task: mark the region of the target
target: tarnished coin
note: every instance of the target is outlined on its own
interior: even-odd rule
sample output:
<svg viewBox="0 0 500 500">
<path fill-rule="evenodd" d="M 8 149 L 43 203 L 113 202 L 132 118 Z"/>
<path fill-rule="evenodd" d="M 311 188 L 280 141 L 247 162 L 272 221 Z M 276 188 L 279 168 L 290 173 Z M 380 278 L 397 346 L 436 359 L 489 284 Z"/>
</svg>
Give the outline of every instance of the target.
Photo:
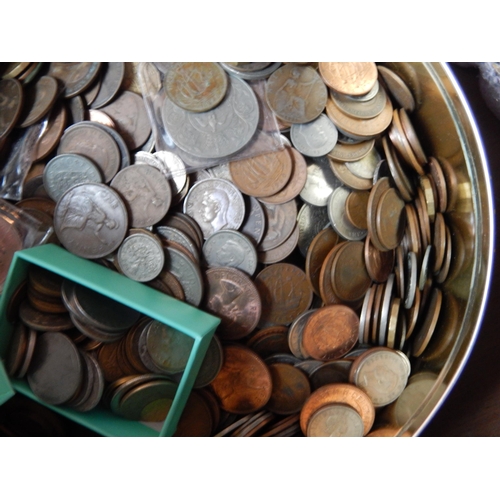
<svg viewBox="0 0 500 500">
<path fill-rule="evenodd" d="M 318 117 L 310 122 L 298 124 L 292 124 L 290 133 L 292 143 L 296 149 L 306 156 L 313 157 L 323 156 L 329 153 L 336 146 L 338 135 L 338 130 L 328 117 L 323 113 Z"/>
<path fill-rule="evenodd" d="M 22 84 L 16 79 L 8 78 L 0 80 L 0 139 L 6 137 L 16 124 L 22 112 L 23 107 L 24 95 Z"/>
<path fill-rule="evenodd" d="M 360 229 L 350 223 L 346 215 L 346 201 L 351 192 L 351 190 L 345 187 L 341 186 L 334 190 L 328 201 L 328 216 L 334 230 L 344 239 L 356 241 L 363 239 L 367 234 L 367 230 Z"/>
<path fill-rule="evenodd" d="M 62 62 L 51 62 L 49 68 L 48 75 L 53 77 L 62 83 L 65 97 L 70 98 L 82 93 L 90 87 L 98 76 L 102 63 L 98 62 L 70 62 L 66 63 Z"/>
<path fill-rule="evenodd" d="M 297 213 L 297 205 L 294 199 L 290 201 L 282 204 L 269 204 L 263 203 L 262 206 L 264 211 L 266 222 L 266 231 L 257 249 L 260 252 L 266 252 L 279 246 L 285 242 L 290 236 L 296 227 Z"/>
<path fill-rule="evenodd" d="M 338 141 L 332 151 L 329 152 L 328 155 L 331 159 L 340 162 L 353 162 L 359 160 L 365 156 L 371 151 L 375 143 L 375 139 L 364 141 L 354 144 L 344 144 Z"/>
<path fill-rule="evenodd" d="M 203 254 L 206 264 L 210 267 L 233 267 L 242 271 L 251 276 L 254 274 L 257 267 L 257 253 L 255 247 L 247 236 L 237 231 L 227 229 L 225 230 L 220 230 L 211 235 L 206 241 L 203 247 Z"/>
<path fill-rule="evenodd" d="M 361 159 L 356 161 L 349 161 L 344 163 L 350 172 L 359 177 L 366 179 L 372 180 L 375 172 L 381 161 L 381 157 L 376 148 L 373 148 L 370 152 Z"/>
<path fill-rule="evenodd" d="M 322 207 L 327 205 L 331 194 L 335 189 L 341 185 L 340 181 L 333 173 L 330 166 L 330 162 L 327 156 L 323 156 L 312 159 L 307 159 L 307 180 L 300 194 L 302 200 L 312 205 Z"/>
<path fill-rule="evenodd" d="M 161 220 L 167 213 L 170 207 L 172 196 L 170 185 L 164 175 L 156 169 L 148 165 L 140 164 L 136 164 L 119 171 L 112 180 L 110 186 L 118 192 L 122 197 L 127 207 L 129 216 L 129 224 L 133 227 L 147 227 L 155 224 Z"/>
<path fill-rule="evenodd" d="M 184 200 L 183 211 L 198 223 L 202 230 L 205 240 L 215 232 L 222 229 L 238 229 L 241 225 L 244 219 L 245 211 L 245 205 L 243 197 L 240 191 L 228 180 L 212 178 L 203 180 L 198 182 L 192 187 Z"/>
<path fill-rule="evenodd" d="M 260 243 L 264 234 L 266 221 L 264 211 L 260 202 L 254 197 L 244 196 L 245 206 L 245 216 L 242 224 L 239 229 L 240 232 L 248 237 L 256 247 Z"/>
<path fill-rule="evenodd" d="M 0 217 L 0 230 L 2 237 L 0 241 L 0 292 L 3 287 L 3 284 L 7 276 L 11 262 L 15 252 L 23 248 L 23 241 L 19 233 L 12 224 L 6 221 L 4 218 Z"/>
<path fill-rule="evenodd" d="M 286 263 L 276 263 L 265 268 L 256 276 L 255 283 L 262 301 L 262 314 L 259 323 L 259 327 L 264 327 L 276 325 L 288 325 L 300 314 L 306 311 L 310 306 L 312 302 L 313 291 L 307 280 L 305 273 L 298 267 L 294 265 Z"/>
<path fill-rule="evenodd" d="M 285 260 L 289 256 L 290 256 L 297 246 L 299 238 L 299 228 L 296 223 L 292 232 L 283 242 L 269 250 L 263 251 L 258 251 L 258 258 L 259 262 L 266 264 L 270 264 L 279 262 Z"/>
<path fill-rule="evenodd" d="M 309 318 L 304 328 L 303 337 L 302 341 L 304 348 L 312 358 L 322 361 L 337 359 L 341 357 L 351 350 L 358 340 L 359 326 L 359 317 L 351 308 L 344 305 L 333 304 L 321 308 L 316 311 Z"/>
<path fill-rule="evenodd" d="M 50 160 L 46 165 L 43 171 L 43 178 L 44 186 L 47 192 L 52 199 L 57 202 L 68 189 L 80 183 L 98 183 L 102 182 L 102 176 L 100 171 L 92 161 L 81 155 L 67 153 L 59 155 Z"/>
<path fill-rule="evenodd" d="M 355 96 L 360 96 L 368 93 L 373 87 L 377 81 L 378 73 L 376 64 L 372 62 L 319 62 L 319 70 L 323 79 L 330 88 L 339 93 Z"/>
<path fill-rule="evenodd" d="M 102 107 L 111 102 L 118 93 L 121 87 L 125 73 L 125 62 L 108 62 L 103 64 L 101 71 L 101 80 L 97 95 L 90 105 L 94 110 Z"/>
<path fill-rule="evenodd" d="M 42 119 L 49 112 L 56 100 L 58 93 L 58 85 L 55 78 L 48 76 L 41 76 L 24 94 L 23 110 L 17 126 L 24 128 L 34 124 Z"/>
<path fill-rule="evenodd" d="M 69 316 L 67 313 L 49 313 L 41 311 L 32 306 L 29 300 L 24 300 L 19 307 L 19 318 L 29 327 L 37 331 L 46 331 L 50 330 L 55 331 L 62 331 L 71 329 L 73 325 Z"/>
<path fill-rule="evenodd" d="M 374 118 L 382 112 L 386 104 L 387 97 L 383 86 L 376 85 L 377 89 L 372 98 L 365 100 L 358 99 L 338 93 L 334 91 L 330 91 L 330 98 L 334 100 L 338 107 L 345 113 L 350 116 L 361 120 Z"/>
<path fill-rule="evenodd" d="M 415 108 L 415 100 L 411 91 L 403 80 L 398 75 L 388 68 L 380 65 L 377 67 L 379 75 L 381 76 L 391 95 L 400 106 L 409 112 L 413 112 Z"/>
<path fill-rule="evenodd" d="M 66 191 L 57 203 L 54 215 L 54 228 L 60 242 L 71 252 L 82 257 L 94 259 L 108 255 L 118 248 L 126 235 L 128 218 L 126 207 L 117 193 L 111 188 L 103 184 L 87 183 L 75 186 Z"/>
<path fill-rule="evenodd" d="M 102 174 L 104 182 L 109 183 L 119 169 L 121 160 L 120 151 L 116 142 L 109 133 L 90 121 L 86 121 L 75 124 L 66 129 L 60 141 L 57 154 L 72 153 L 79 154 L 88 158 L 99 168 Z"/>
<path fill-rule="evenodd" d="M 274 195 L 286 186 L 291 176 L 292 172 L 292 157 L 288 148 L 241 160 L 230 162 L 229 167 L 232 179 L 235 185 L 244 193 L 250 196 L 261 197 L 265 197 Z"/>
<path fill-rule="evenodd" d="M 270 364 L 269 357 L 279 356 L 281 360 L 283 355 L 291 355 L 288 345 L 288 327 L 281 325 L 275 326 L 258 330 L 250 336 L 250 338 L 246 341 L 246 345 L 263 358 L 266 363 Z"/>
<path fill-rule="evenodd" d="M 11 334 L 8 345 L 8 349 L 6 357 L 5 367 L 7 372 L 10 377 L 18 377 L 18 373 L 24 361 L 27 352 L 29 333 L 28 327 L 21 321 L 17 321 Z"/>
<path fill-rule="evenodd" d="M 297 216 L 297 224 L 299 228 L 299 240 L 298 244 L 301 254 L 306 258 L 309 246 L 318 233 L 330 225 L 328 214 L 326 207 L 320 207 L 304 203 L 301 208 Z"/>
<path fill-rule="evenodd" d="M 200 258 L 200 253 L 196 244 L 189 235 L 178 229 L 174 227 L 168 226 L 156 226 L 156 233 L 160 238 L 169 242 L 174 242 L 179 244 L 183 246 L 193 257 L 196 262 L 199 262 Z"/>
<path fill-rule="evenodd" d="M 152 235 L 144 233 L 135 233 L 125 238 L 118 250 L 117 256 L 119 267 L 122 273 L 128 277 L 136 281 L 143 282 L 151 281 L 159 275 L 162 270 L 164 264 L 165 256 L 163 248 L 158 240 Z"/>
<path fill-rule="evenodd" d="M 27 376 L 28 383 L 34 394 L 47 404 L 59 405 L 67 402 L 76 395 L 82 382 L 83 370 L 82 358 L 76 346 L 66 335 L 56 332 L 44 332 L 37 339 L 35 351 Z"/>
<path fill-rule="evenodd" d="M 226 411 L 237 414 L 247 414 L 260 409 L 266 405 L 272 395 L 272 380 L 269 369 L 262 359 L 246 346 L 233 344 L 224 346 L 224 360 L 223 365 L 218 375 L 210 385 L 220 403 L 221 408 Z"/>
<path fill-rule="evenodd" d="M 369 195 L 369 192 L 365 191 L 352 191 L 348 196 L 345 203 L 345 213 L 348 220 L 352 225 L 360 229 L 365 230 L 367 229 L 367 207 Z"/>
<path fill-rule="evenodd" d="M 194 113 L 184 110 L 169 99 L 165 99 L 162 110 L 162 118 L 165 126 L 174 143 L 182 150 L 198 158 L 214 159 L 227 157 L 241 150 L 251 139 L 256 131 L 259 119 L 259 108 L 257 99 L 252 89 L 246 82 L 231 76 L 225 99 L 216 107 L 203 113 Z"/>
<path fill-rule="evenodd" d="M 403 237 L 406 225 L 406 217 L 405 204 L 394 188 L 389 188 L 381 197 L 378 203 L 376 214 L 376 228 L 378 239 L 382 246 L 379 250 L 386 251 L 395 249 L 400 243 Z"/>
<path fill-rule="evenodd" d="M 367 271 L 373 281 L 379 283 L 386 282 L 394 267 L 395 259 L 395 250 L 385 251 L 381 251 L 371 244 L 371 240 L 368 234 L 365 240 L 364 253 L 365 263 Z"/>
<path fill-rule="evenodd" d="M 228 85 L 228 76 L 218 64 L 213 62 L 180 62 L 172 64 L 165 75 L 164 84 L 165 91 L 171 100 L 178 106 L 188 111 L 195 112 L 205 112 L 217 106 L 222 100 L 225 97 Z"/>
<path fill-rule="evenodd" d="M 315 412 L 311 417 L 308 423 L 306 433 L 307 437 L 363 437 L 364 429 L 363 421 L 360 414 L 353 408 L 349 405 L 337 403 L 338 404 L 329 404 L 322 407 Z"/>
<path fill-rule="evenodd" d="M 145 144 L 151 133 L 151 126 L 143 98 L 131 91 L 123 91 L 110 103 L 100 109 L 108 115 L 109 115 L 116 125 L 118 131 L 125 141 L 130 151 L 136 149 Z"/>
<path fill-rule="evenodd" d="M 238 269 L 226 267 L 209 268 L 205 273 L 206 283 L 203 309 L 222 319 L 217 331 L 218 336 L 224 340 L 230 340 L 241 339 L 253 331 L 259 322 L 262 310 L 261 298 L 258 290 L 248 275 Z"/>
<path fill-rule="evenodd" d="M 57 146 L 66 126 L 68 119 L 68 113 L 64 102 L 60 102 L 55 104 L 55 105 L 49 113 L 47 125 L 40 138 L 39 136 L 35 148 L 33 161 L 38 161 L 48 156 Z"/>
<path fill-rule="evenodd" d="M 301 66 L 293 64 L 287 64 L 276 70 L 268 79 L 266 83 L 266 98 L 270 107 L 279 118 L 289 123 L 307 123 L 318 117 L 325 109 L 328 91 L 319 74 L 310 66 Z"/>
</svg>

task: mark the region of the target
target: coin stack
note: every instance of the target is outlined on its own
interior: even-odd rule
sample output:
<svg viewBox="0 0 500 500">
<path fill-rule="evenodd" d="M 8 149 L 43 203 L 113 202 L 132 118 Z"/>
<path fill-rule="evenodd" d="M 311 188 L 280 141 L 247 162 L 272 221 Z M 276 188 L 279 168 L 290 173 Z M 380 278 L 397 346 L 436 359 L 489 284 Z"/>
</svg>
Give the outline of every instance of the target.
<svg viewBox="0 0 500 500">
<path fill-rule="evenodd" d="M 389 64 L 355 63 L 148 63 L 141 66 L 142 87 L 131 63 L 57 63 L 34 65 L 32 79 L 22 82 L 23 62 L 4 66 L 0 83 L 0 151 L 6 164 L 23 125 L 20 116 L 29 115 L 33 100 L 23 98 L 32 91 L 46 104 L 36 120 L 44 123 L 18 205 L 52 218 L 59 242 L 71 252 L 96 261 L 222 318 L 217 334 L 216 367 L 194 393 L 188 406 L 212 423 L 201 423 L 191 415 L 181 427 L 184 436 L 197 431 L 212 435 L 368 435 L 383 425 L 375 420 L 376 410 L 393 405 L 404 391 L 415 360 L 431 355 L 443 304 L 442 285 L 449 274 L 453 249 L 447 214 L 455 208 L 458 182 L 448 159 L 427 155 L 411 118 L 419 103 L 401 76 Z M 107 358 L 108 382 L 114 385 L 105 398 L 114 409 L 123 396 L 144 384 L 153 395 L 176 376 L 159 371 L 154 347 L 144 356 L 145 339 L 152 324 L 138 324 L 117 341 L 115 332 L 93 325 L 91 338 L 102 343 L 98 357 Z M 279 130 L 282 147 L 251 155 L 257 136 Z M 35 90 L 42 82 L 57 82 L 56 98 Z M 124 377 L 144 376 L 153 365 L 159 378 L 127 383 Z M 156 151 L 153 131 L 168 140 L 168 149 Z M 262 82 L 264 94 L 253 91 L 252 82 Z"/>
</svg>

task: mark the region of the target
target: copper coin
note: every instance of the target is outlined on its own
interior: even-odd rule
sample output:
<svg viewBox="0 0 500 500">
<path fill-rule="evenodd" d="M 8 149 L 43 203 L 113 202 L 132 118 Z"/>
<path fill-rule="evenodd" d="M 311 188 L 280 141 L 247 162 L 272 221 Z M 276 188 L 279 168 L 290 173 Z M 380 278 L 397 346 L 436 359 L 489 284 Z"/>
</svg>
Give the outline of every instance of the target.
<svg viewBox="0 0 500 500">
<path fill-rule="evenodd" d="M 326 304 L 339 304 L 341 301 L 334 292 L 332 286 L 331 275 L 333 263 L 338 251 L 348 242 L 342 241 L 332 248 L 325 258 L 321 267 L 319 277 L 319 288 L 322 301 Z"/>
<path fill-rule="evenodd" d="M 405 203 L 399 196 L 397 192 L 394 188 L 389 188 L 380 198 L 376 211 L 376 229 L 378 240 L 383 246 L 382 250 L 388 251 L 396 248 L 400 243 L 403 237 L 406 225 L 406 220 Z"/>
<path fill-rule="evenodd" d="M 259 322 L 262 309 L 261 298 L 258 290 L 248 275 L 238 269 L 226 267 L 209 268 L 205 273 L 206 281 L 206 288 L 203 309 L 222 319 L 217 331 L 221 339 L 228 340 L 240 339 L 252 332 Z"/>
<path fill-rule="evenodd" d="M 357 228 L 365 230 L 367 229 L 367 206 L 369 197 L 369 193 L 366 191 L 352 191 L 348 196 L 346 200 L 346 211 L 345 209 L 346 216 L 350 223 Z"/>
<path fill-rule="evenodd" d="M 97 95 L 92 102 L 92 108 L 97 109 L 102 107 L 111 102 L 118 93 L 121 87 L 124 78 L 125 70 L 125 62 L 106 62 L 101 69 L 101 80 Z"/>
<path fill-rule="evenodd" d="M 429 303 L 424 316 L 423 317 L 423 321 L 413 339 L 412 348 L 412 355 L 416 357 L 420 356 L 422 354 L 429 343 L 434 333 L 441 310 L 443 295 L 442 291 L 438 288 L 433 287 Z"/>
<path fill-rule="evenodd" d="M 403 80 L 393 71 L 383 66 L 377 66 L 379 75 L 380 75 L 388 90 L 391 95 L 400 106 L 409 112 L 413 112 L 415 108 L 415 100 L 411 91 Z"/>
<path fill-rule="evenodd" d="M 266 226 L 264 234 L 258 247 L 257 248 L 258 252 L 267 252 L 285 243 L 296 229 L 298 230 L 297 217 L 297 204 L 294 198 L 288 202 L 280 204 L 270 204 L 262 203 L 261 205 L 265 215 Z"/>
<path fill-rule="evenodd" d="M 51 62 L 49 68 L 48 75 L 53 77 L 62 83 L 64 91 L 64 96 L 67 98 L 73 97 L 83 92 L 90 87 L 98 76 L 102 63 L 98 62 L 70 62 L 66 63 L 62 62 Z"/>
<path fill-rule="evenodd" d="M 327 101 L 327 89 L 321 78 L 314 68 L 310 66 L 301 66 L 293 64 L 287 64 L 276 70 L 268 79 L 266 85 L 266 98 L 270 107 L 279 118 L 289 123 L 307 123 L 318 117 L 324 109 Z"/>
<path fill-rule="evenodd" d="M 360 160 L 371 152 L 375 144 L 375 139 L 369 139 L 371 140 L 362 141 L 355 144 L 344 144 L 339 141 L 328 155 L 333 160 L 339 162 L 352 162 Z"/>
<path fill-rule="evenodd" d="M 211 436 L 214 428 L 214 422 L 210 408 L 206 400 L 195 391 L 192 391 L 189 396 L 176 428 L 174 435 L 176 437 L 207 437 Z"/>
<path fill-rule="evenodd" d="M 394 148 L 385 134 L 382 139 L 382 143 L 384 150 L 388 166 L 392 177 L 401 197 L 407 202 L 411 201 L 415 194 L 414 186 L 409 173 L 406 172 L 398 158 L 398 155 Z"/>
<path fill-rule="evenodd" d="M 29 331 L 27 326 L 21 321 L 17 321 L 11 334 L 9 341 L 5 365 L 7 373 L 10 377 L 17 377 L 17 371 L 21 368 L 27 352 Z"/>
<path fill-rule="evenodd" d="M 269 369 L 262 359 L 248 348 L 240 345 L 226 345 L 224 349 L 224 360 L 223 365 L 218 375 L 210 385 L 219 400 L 222 409 L 236 414 L 246 414 L 263 408 L 268 402 L 272 393 L 272 379 Z"/>
<path fill-rule="evenodd" d="M 319 309 L 310 316 L 304 328 L 302 341 L 304 348 L 312 358 L 323 361 L 337 359 L 343 356 L 351 350 L 358 340 L 359 326 L 359 317 L 351 308 L 344 305 L 336 304 L 332 304 Z"/>
<path fill-rule="evenodd" d="M 136 149 L 143 145 L 147 140 L 151 133 L 151 127 L 149 119 L 143 99 L 138 95 L 129 91 L 124 91 L 109 104 L 99 109 L 108 114 L 115 123 L 118 131 L 125 141 L 130 151 Z"/>
<path fill-rule="evenodd" d="M 241 160 L 230 162 L 229 166 L 232 180 L 237 187 L 244 193 L 250 196 L 261 197 L 266 197 L 274 195 L 286 186 L 291 176 L 292 172 L 292 157 L 289 149 L 284 149 Z"/>
<path fill-rule="evenodd" d="M 265 360 L 268 357 L 274 354 L 291 353 L 288 343 L 288 328 L 282 325 L 278 325 L 259 330 L 248 339 L 246 345 L 250 348 Z"/>
<path fill-rule="evenodd" d="M 305 401 L 310 396 L 310 384 L 307 376 L 299 369 L 284 363 L 276 363 L 269 366 L 272 379 L 272 394 L 266 406 L 267 409 L 275 413 L 280 414 L 287 415 L 296 413 L 300 411 Z"/>
<path fill-rule="evenodd" d="M 349 372 L 353 361 L 345 359 L 340 359 L 322 363 L 311 371 L 309 375 L 309 381 L 310 379 L 312 389 L 315 390 L 325 385 L 335 383 L 349 383 Z"/>
<path fill-rule="evenodd" d="M 188 111 L 195 112 L 205 112 L 217 106 L 222 100 L 226 94 L 228 83 L 228 77 L 224 70 L 217 63 L 211 62 L 178 62 L 171 65 L 165 76 L 164 83 L 165 90 L 171 100 L 180 107 Z"/>
<path fill-rule="evenodd" d="M 366 237 L 364 248 L 364 255 L 366 268 L 368 273 L 373 281 L 380 283 L 387 281 L 388 278 L 394 267 L 395 259 L 395 250 L 381 251 L 371 244 L 371 240 L 369 236 Z"/>
<path fill-rule="evenodd" d="M 46 129 L 38 140 L 35 146 L 34 159 L 33 161 L 37 161 L 46 158 L 56 147 L 63 133 L 67 123 L 67 110 L 64 102 L 59 102 L 53 107 L 48 116 L 48 121 Z"/>
<path fill-rule="evenodd" d="M 16 79 L 12 79 L 9 78 L 0 80 L 0 139 L 5 138 L 14 127 L 18 121 L 23 109 L 24 94 L 22 84 Z"/>
<path fill-rule="evenodd" d="M 354 96 L 360 96 L 368 93 L 374 86 L 377 80 L 378 73 L 377 68 L 374 62 L 319 62 L 319 70 L 323 79 L 330 88 L 339 93 Z"/>
<path fill-rule="evenodd" d="M 381 251 L 388 251 L 382 244 L 378 236 L 377 225 L 377 210 L 381 198 L 390 187 L 389 177 L 382 177 L 374 185 L 370 192 L 367 208 L 367 212 L 368 234 L 373 245 Z"/>
<path fill-rule="evenodd" d="M 43 76 L 32 86 L 28 87 L 25 93 L 25 97 L 23 105 L 23 111 L 19 120 L 18 127 L 25 128 L 41 120 L 50 110 L 55 102 L 58 95 L 58 84 L 55 78 L 48 76 Z"/>
<path fill-rule="evenodd" d="M 349 384 L 338 383 L 336 384 L 329 384 L 322 387 L 313 392 L 305 403 L 300 414 L 300 426 L 302 431 L 306 436 L 308 423 L 315 412 L 326 405 L 334 403 L 340 403 L 348 405 L 358 412 L 362 418 L 364 427 L 363 436 L 369 432 L 373 425 L 375 417 L 375 409 L 369 396 L 362 390 L 353 385 Z"/>
<path fill-rule="evenodd" d="M 32 306 L 28 300 L 26 300 L 21 303 L 19 310 L 19 314 L 22 321 L 31 328 L 38 331 L 60 331 L 67 330 L 74 327 L 68 313 L 48 313 L 37 310 Z"/>
<path fill-rule="evenodd" d="M 288 325 L 298 316 L 309 308 L 312 302 L 313 292 L 304 272 L 298 267 L 292 264 L 284 263 L 277 263 L 270 265 L 262 270 L 255 279 L 255 284 L 261 298 L 262 304 L 262 312 L 258 327 L 264 327 L 278 325 Z"/>
<path fill-rule="evenodd" d="M 20 235 L 13 225 L 6 221 L 4 218 L 0 217 L 0 233 L 2 234 L 2 238 L 0 242 L 0 292 L 7 276 L 11 262 L 15 252 L 23 248 L 23 243 Z"/>
</svg>

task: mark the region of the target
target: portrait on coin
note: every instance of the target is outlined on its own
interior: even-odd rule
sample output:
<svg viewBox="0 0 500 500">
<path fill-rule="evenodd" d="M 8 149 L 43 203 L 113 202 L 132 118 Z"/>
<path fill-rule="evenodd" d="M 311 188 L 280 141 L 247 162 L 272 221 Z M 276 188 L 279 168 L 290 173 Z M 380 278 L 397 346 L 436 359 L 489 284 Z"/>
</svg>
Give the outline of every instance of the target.
<svg viewBox="0 0 500 500">
<path fill-rule="evenodd" d="M 227 218 L 230 203 L 228 195 L 224 190 L 218 189 L 214 189 L 209 191 L 208 190 L 203 193 L 200 212 L 202 221 L 210 225 L 215 232 L 226 227 L 228 223 Z"/>
</svg>

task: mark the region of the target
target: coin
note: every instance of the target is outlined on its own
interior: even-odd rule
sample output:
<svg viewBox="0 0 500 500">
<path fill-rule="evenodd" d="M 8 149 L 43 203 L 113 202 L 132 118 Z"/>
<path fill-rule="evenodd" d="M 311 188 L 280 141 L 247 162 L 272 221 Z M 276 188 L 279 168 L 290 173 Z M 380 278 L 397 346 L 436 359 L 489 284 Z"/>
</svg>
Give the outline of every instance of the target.
<svg viewBox="0 0 500 500">
<path fill-rule="evenodd" d="M 343 238 L 354 241 L 358 241 L 364 238 L 367 234 L 367 230 L 360 229 L 350 223 L 346 215 L 346 202 L 351 190 L 345 187 L 341 186 L 335 189 L 329 199 L 328 204 L 328 216 L 334 230 Z"/>
<path fill-rule="evenodd" d="M 368 62 L 319 62 L 319 70 L 323 79 L 330 88 L 340 93 L 354 96 L 358 96 L 366 94 L 374 87 L 378 74 L 376 63 Z"/>
<path fill-rule="evenodd" d="M 0 79 L 0 139 L 7 137 L 7 136 L 17 123 L 21 115 L 23 108 L 24 94 L 22 85 L 15 78 Z"/>
<path fill-rule="evenodd" d="M 270 204 L 262 203 L 262 207 L 264 211 L 266 222 L 266 229 L 263 237 L 257 249 L 260 252 L 266 252 L 275 248 L 283 244 L 292 234 L 296 226 L 297 216 L 297 205 L 295 199 L 282 204 Z"/>
<path fill-rule="evenodd" d="M 330 92 L 330 98 L 334 100 L 337 106 L 345 113 L 354 118 L 361 119 L 369 119 L 374 118 L 382 112 L 386 104 L 386 93 L 383 87 L 377 85 L 377 90 L 374 92 L 374 96 L 369 99 L 363 100 L 340 94 L 332 90 Z M 370 94 L 374 91 L 372 90 Z"/>
<path fill-rule="evenodd" d="M 338 130 L 328 117 L 324 114 L 320 114 L 316 119 L 306 123 L 292 124 L 290 133 L 292 143 L 297 150 L 306 156 L 313 157 L 323 156 L 329 153 L 336 146 L 338 135 Z"/>
<path fill-rule="evenodd" d="M 23 110 L 18 123 L 18 127 L 25 128 L 41 120 L 49 111 L 55 103 L 58 93 L 58 85 L 56 79 L 49 76 L 43 76 L 28 88 L 24 94 Z"/>
<path fill-rule="evenodd" d="M 394 72 L 384 66 L 378 65 L 377 67 L 379 75 L 381 76 L 383 81 L 386 85 L 391 95 L 402 108 L 409 112 L 413 112 L 415 108 L 415 100 L 411 91 L 403 80 Z"/>
<path fill-rule="evenodd" d="M 359 413 L 349 405 L 341 404 L 328 404 L 317 410 L 311 417 L 307 425 L 306 435 L 309 437 L 363 437 L 364 429 L 363 421 Z"/>
<path fill-rule="evenodd" d="M 94 110 L 102 107 L 111 102 L 118 93 L 121 87 L 125 73 L 125 63 L 121 62 L 109 62 L 103 63 L 103 67 L 101 70 L 101 80 L 97 95 L 90 105 Z"/>
<path fill-rule="evenodd" d="M 33 161 L 38 161 L 47 157 L 56 147 L 65 129 L 68 118 L 67 108 L 63 102 L 56 103 L 48 115 L 48 122 L 46 127 L 42 134 L 38 139 L 34 149 L 34 156 Z"/>
<path fill-rule="evenodd" d="M 279 118 L 289 123 L 307 123 L 318 117 L 324 110 L 327 99 L 327 89 L 318 73 L 310 66 L 303 66 L 288 64 L 277 69 L 268 79 L 266 83 L 266 98 L 270 107 Z"/>
<path fill-rule="evenodd" d="M 345 213 L 347 218 L 352 225 L 360 229 L 365 230 L 367 229 L 367 207 L 369 195 L 368 191 L 351 191 L 348 196 L 345 203 Z"/>
<path fill-rule="evenodd" d="M 23 248 L 23 242 L 20 234 L 13 226 L 2 217 L 0 217 L 0 231 L 2 235 L 2 238 L 0 242 L 0 255 L 2 256 L 0 260 L 0 292 L 2 288 L 8 273 L 11 262 L 15 252 Z"/>
<path fill-rule="evenodd" d="M 91 86 L 98 76 L 102 63 L 96 62 L 76 62 L 72 63 L 56 62 L 51 62 L 49 68 L 48 75 L 55 78 L 62 83 L 64 91 L 64 97 L 70 98 L 82 93 Z"/>
<path fill-rule="evenodd" d="M 405 203 L 399 196 L 397 192 L 394 188 L 388 188 L 382 195 L 377 205 L 376 218 L 376 229 L 378 240 L 382 246 L 379 250 L 386 251 L 395 249 L 400 243 L 403 237 L 406 225 L 406 218 Z"/>
<path fill-rule="evenodd" d="M 188 111 L 195 112 L 204 112 L 212 109 L 220 103 L 226 94 L 228 83 L 228 76 L 224 71 L 217 63 L 209 62 L 180 62 L 172 64 L 165 75 L 164 84 L 165 91 L 171 100 L 178 106 Z"/>
<path fill-rule="evenodd" d="M 333 173 L 330 167 L 330 162 L 327 156 L 323 156 L 312 159 L 307 159 L 307 180 L 300 194 L 301 199 L 307 203 L 316 206 L 326 206 L 332 192 L 342 184 Z"/>
</svg>

